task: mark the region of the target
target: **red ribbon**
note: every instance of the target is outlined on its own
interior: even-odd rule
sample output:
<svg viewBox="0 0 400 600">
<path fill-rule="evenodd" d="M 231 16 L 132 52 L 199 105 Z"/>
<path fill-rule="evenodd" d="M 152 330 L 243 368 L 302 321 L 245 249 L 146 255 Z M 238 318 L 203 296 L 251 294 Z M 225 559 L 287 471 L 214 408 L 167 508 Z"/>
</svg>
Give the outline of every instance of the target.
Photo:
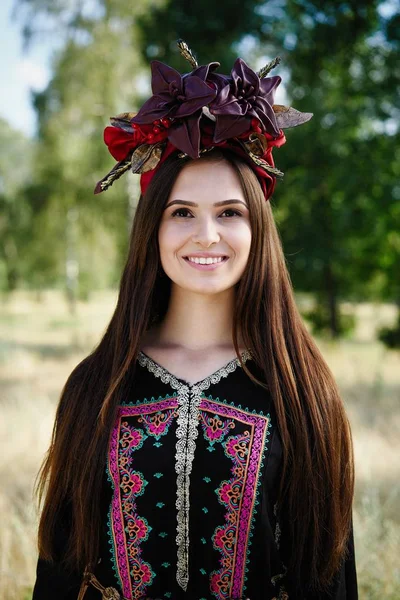
<svg viewBox="0 0 400 600">
<path fill-rule="evenodd" d="M 154 131 L 154 124 L 139 126 L 133 124 L 133 134 L 118 127 L 111 126 L 104 129 L 104 140 L 112 156 L 118 161 L 124 160 L 130 152 L 142 144 L 153 144 L 166 139 L 168 135 L 168 129 L 158 127 Z M 211 134 L 205 129 L 201 138 L 201 147 L 206 148 L 211 146 L 224 148 L 228 149 L 246 161 L 256 174 L 264 193 L 266 200 L 270 198 L 275 188 L 276 178 L 265 171 L 254 163 L 243 148 L 232 140 L 226 140 L 217 144 L 213 143 Z M 168 141 L 159 163 L 156 168 L 142 174 L 140 179 L 141 193 L 145 193 L 159 166 L 175 151 L 180 151 Z M 262 157 L 270 166 L 275 167 L 272 152 L 273 148 L 282 146 L 286 141 L 285 134 L 281 131 L 279 137 L 275 138 L 268 133 L 264 134 L 267 141 L 267 149 Z M 244 139 L 248 138 L 252 130 L 239 137 Z"/>
</svg>

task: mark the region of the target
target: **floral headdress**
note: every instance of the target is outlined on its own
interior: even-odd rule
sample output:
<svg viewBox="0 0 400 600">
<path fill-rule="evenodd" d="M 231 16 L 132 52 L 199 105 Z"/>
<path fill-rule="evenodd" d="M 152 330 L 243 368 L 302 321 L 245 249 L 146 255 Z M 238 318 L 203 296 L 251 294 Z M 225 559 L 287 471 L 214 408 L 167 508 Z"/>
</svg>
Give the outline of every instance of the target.
<svg viewBox="0 0 400 600">
<path fill-rule="evenodd" d="M 111 118 L 111 125 L 104 130 L 104 140 L 111 154 L 119 163 L 96 185 L 95 194 L 107 190 L 122 174 L 131 169 L 133 173 L 141 173 L 141 190 L 144 194 L 159 165 L 174 152 L 178 151 L 180 157 L 188 156 L 194 159 L 216 147 L 226 148 L 242 157 L 255 171 L 267 201 L 273 192 L 277 178 L 284 174 L 275 167 L 272 155 L 273 148 L 282 146 L 286 140 L 283 129 L 299 125 L 312 118 L 312 113 L 302 113 L 290 107 L 274 104 L 274 93 L 281 81 L 280 76 L 266 77 L 280 61 L 279 57 L 273 60 L 256 74 L 241 58 L 237 59 L 229 76 L 215 72 L 220 65 L 216 62 L 200 66 L 185 42 L 179 39 L 178 44 L 181 53 L 189 62 L 192 68 L 191 72 L 183 75 L 162 62 L 156 61 L 151 62 L 153 96 L 147 100 L 137 113 L 124 113 Z"/>
</svg>

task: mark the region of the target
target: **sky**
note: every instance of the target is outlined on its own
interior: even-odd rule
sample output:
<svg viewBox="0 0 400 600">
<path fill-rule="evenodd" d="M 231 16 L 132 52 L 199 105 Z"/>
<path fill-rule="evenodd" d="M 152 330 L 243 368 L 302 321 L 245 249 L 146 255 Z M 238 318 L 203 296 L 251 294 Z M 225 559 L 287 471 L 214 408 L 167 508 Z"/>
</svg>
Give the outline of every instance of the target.
<svg viewBox="0 0 400 600">
<path fill-rule="evenodd" d="M 35 113 L 30 102 L 30 90 L 40 91 L 46 87 L 50 76 L 50 62 L 52 51 L 52 47 L 48 41 L 39 40 L 34 42 L 29 51 L 23 53 L 22 24 L 15 19 L 11 19 L 12 12 L 15 0 L 0 0 L 0 75 L 1 81 L 0 104 L 0 116 L 8 121 L 11 126 L 22 131 L 29 136 L 33 136 L 36 129 L 36 122 Z"/>
</svg>

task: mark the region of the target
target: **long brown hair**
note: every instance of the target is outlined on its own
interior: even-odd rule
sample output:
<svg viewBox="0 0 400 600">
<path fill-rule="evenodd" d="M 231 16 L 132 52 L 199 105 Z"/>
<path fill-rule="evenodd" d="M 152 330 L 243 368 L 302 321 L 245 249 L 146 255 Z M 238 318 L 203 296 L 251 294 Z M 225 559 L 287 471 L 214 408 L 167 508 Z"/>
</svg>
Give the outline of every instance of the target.
<svg viewBox="0 0 400 600">
<path fill-rule="evenodd" d="M 249 206 L 252 237 L 249 261 L 245 272 L 237 287 L 232 340 L 239 356 L 238 336 L 239 326 L 243 340 L 263 374 L 262 385 L 267 387 L 274 403 L 283 447 L 283 468 L 277 504 L 285 518 L 289 552 L 287 567 L 297 585 L 322 589 L 328 585 L 343 559 L 350 529 L 354 481 L 353 456 L 350 426 L 332 374 L 299 315 L 270 203 L 266 202 L 254 173 L 247 164 L 228 152 L 217 152 L 199 160 L 227 160 L 238 174 Z M 144 196 L 140 198 L 133 225 L 127 262 L 122 277 L 116 309 L 104 336 L 96 349 L 76 367 L 67 381 L 59 403 L 50 449 L 41 469 L 38 486 L 39 498 L 45 497 L 39 528 L 39 554 L 45 559 L 55 559 L 54 534 L 61 515 L 68 506 L 68 544 L 62 556 L 68 566 L 81 569 L 97 561 L 101 523 L 100 499 L 109 437 L 117 408 L 129 384 L 145 332 L 165 315 L 168 306 L 170 282 L 161 272 L 157 235 L 164 207 L 176 178 L 188 160 L 171 156 L 159 169 Z"/>
</svg>

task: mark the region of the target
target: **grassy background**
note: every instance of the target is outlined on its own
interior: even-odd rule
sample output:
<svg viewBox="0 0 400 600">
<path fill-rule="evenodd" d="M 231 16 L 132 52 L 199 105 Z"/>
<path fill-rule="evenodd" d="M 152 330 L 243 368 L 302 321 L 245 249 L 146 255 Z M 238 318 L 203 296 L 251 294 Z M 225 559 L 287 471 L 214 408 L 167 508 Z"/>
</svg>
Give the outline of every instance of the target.
<svg viewBox="0 0 400 600">
<path fill-rule="evenodd" d="M 34 479 L 49 442 L 56 404 L 64 382 L 73 368 L 96 344 L 110 319 L 116 300 L 115 292 L 102 292 L 94 295 L 89 303 L 79 304 L 76 316 L 69 316 L 63 296 L 56 292 L 42 293 L 40 300 L 31 294 L 19 292 L 2 300 L 0 318 L 0 595 L 3 600 L 26 600 L 30 597 L 35 575 L 37 511 L 32 494 Z M 375 340 L 376 329 L 382 325 L 391 325 L 395 317 L 394 306 L 363 304 L 354 307 L 349 305 L 342 307 L 357 316 L 357 327 L 352 338 L 335 343 L 317 340 L 339 384 L 352 425 L 356 459 L 357 481 L 354 514 L 356 553 L 361 600 L 398 600 L 400 596 L 400 493 L 399 470 L 400 430 L 400 357 L 398 352 L 387 350 Z M 299 298 L 299 304 L 306 304 L 307 299 Z"/>
</svg>

